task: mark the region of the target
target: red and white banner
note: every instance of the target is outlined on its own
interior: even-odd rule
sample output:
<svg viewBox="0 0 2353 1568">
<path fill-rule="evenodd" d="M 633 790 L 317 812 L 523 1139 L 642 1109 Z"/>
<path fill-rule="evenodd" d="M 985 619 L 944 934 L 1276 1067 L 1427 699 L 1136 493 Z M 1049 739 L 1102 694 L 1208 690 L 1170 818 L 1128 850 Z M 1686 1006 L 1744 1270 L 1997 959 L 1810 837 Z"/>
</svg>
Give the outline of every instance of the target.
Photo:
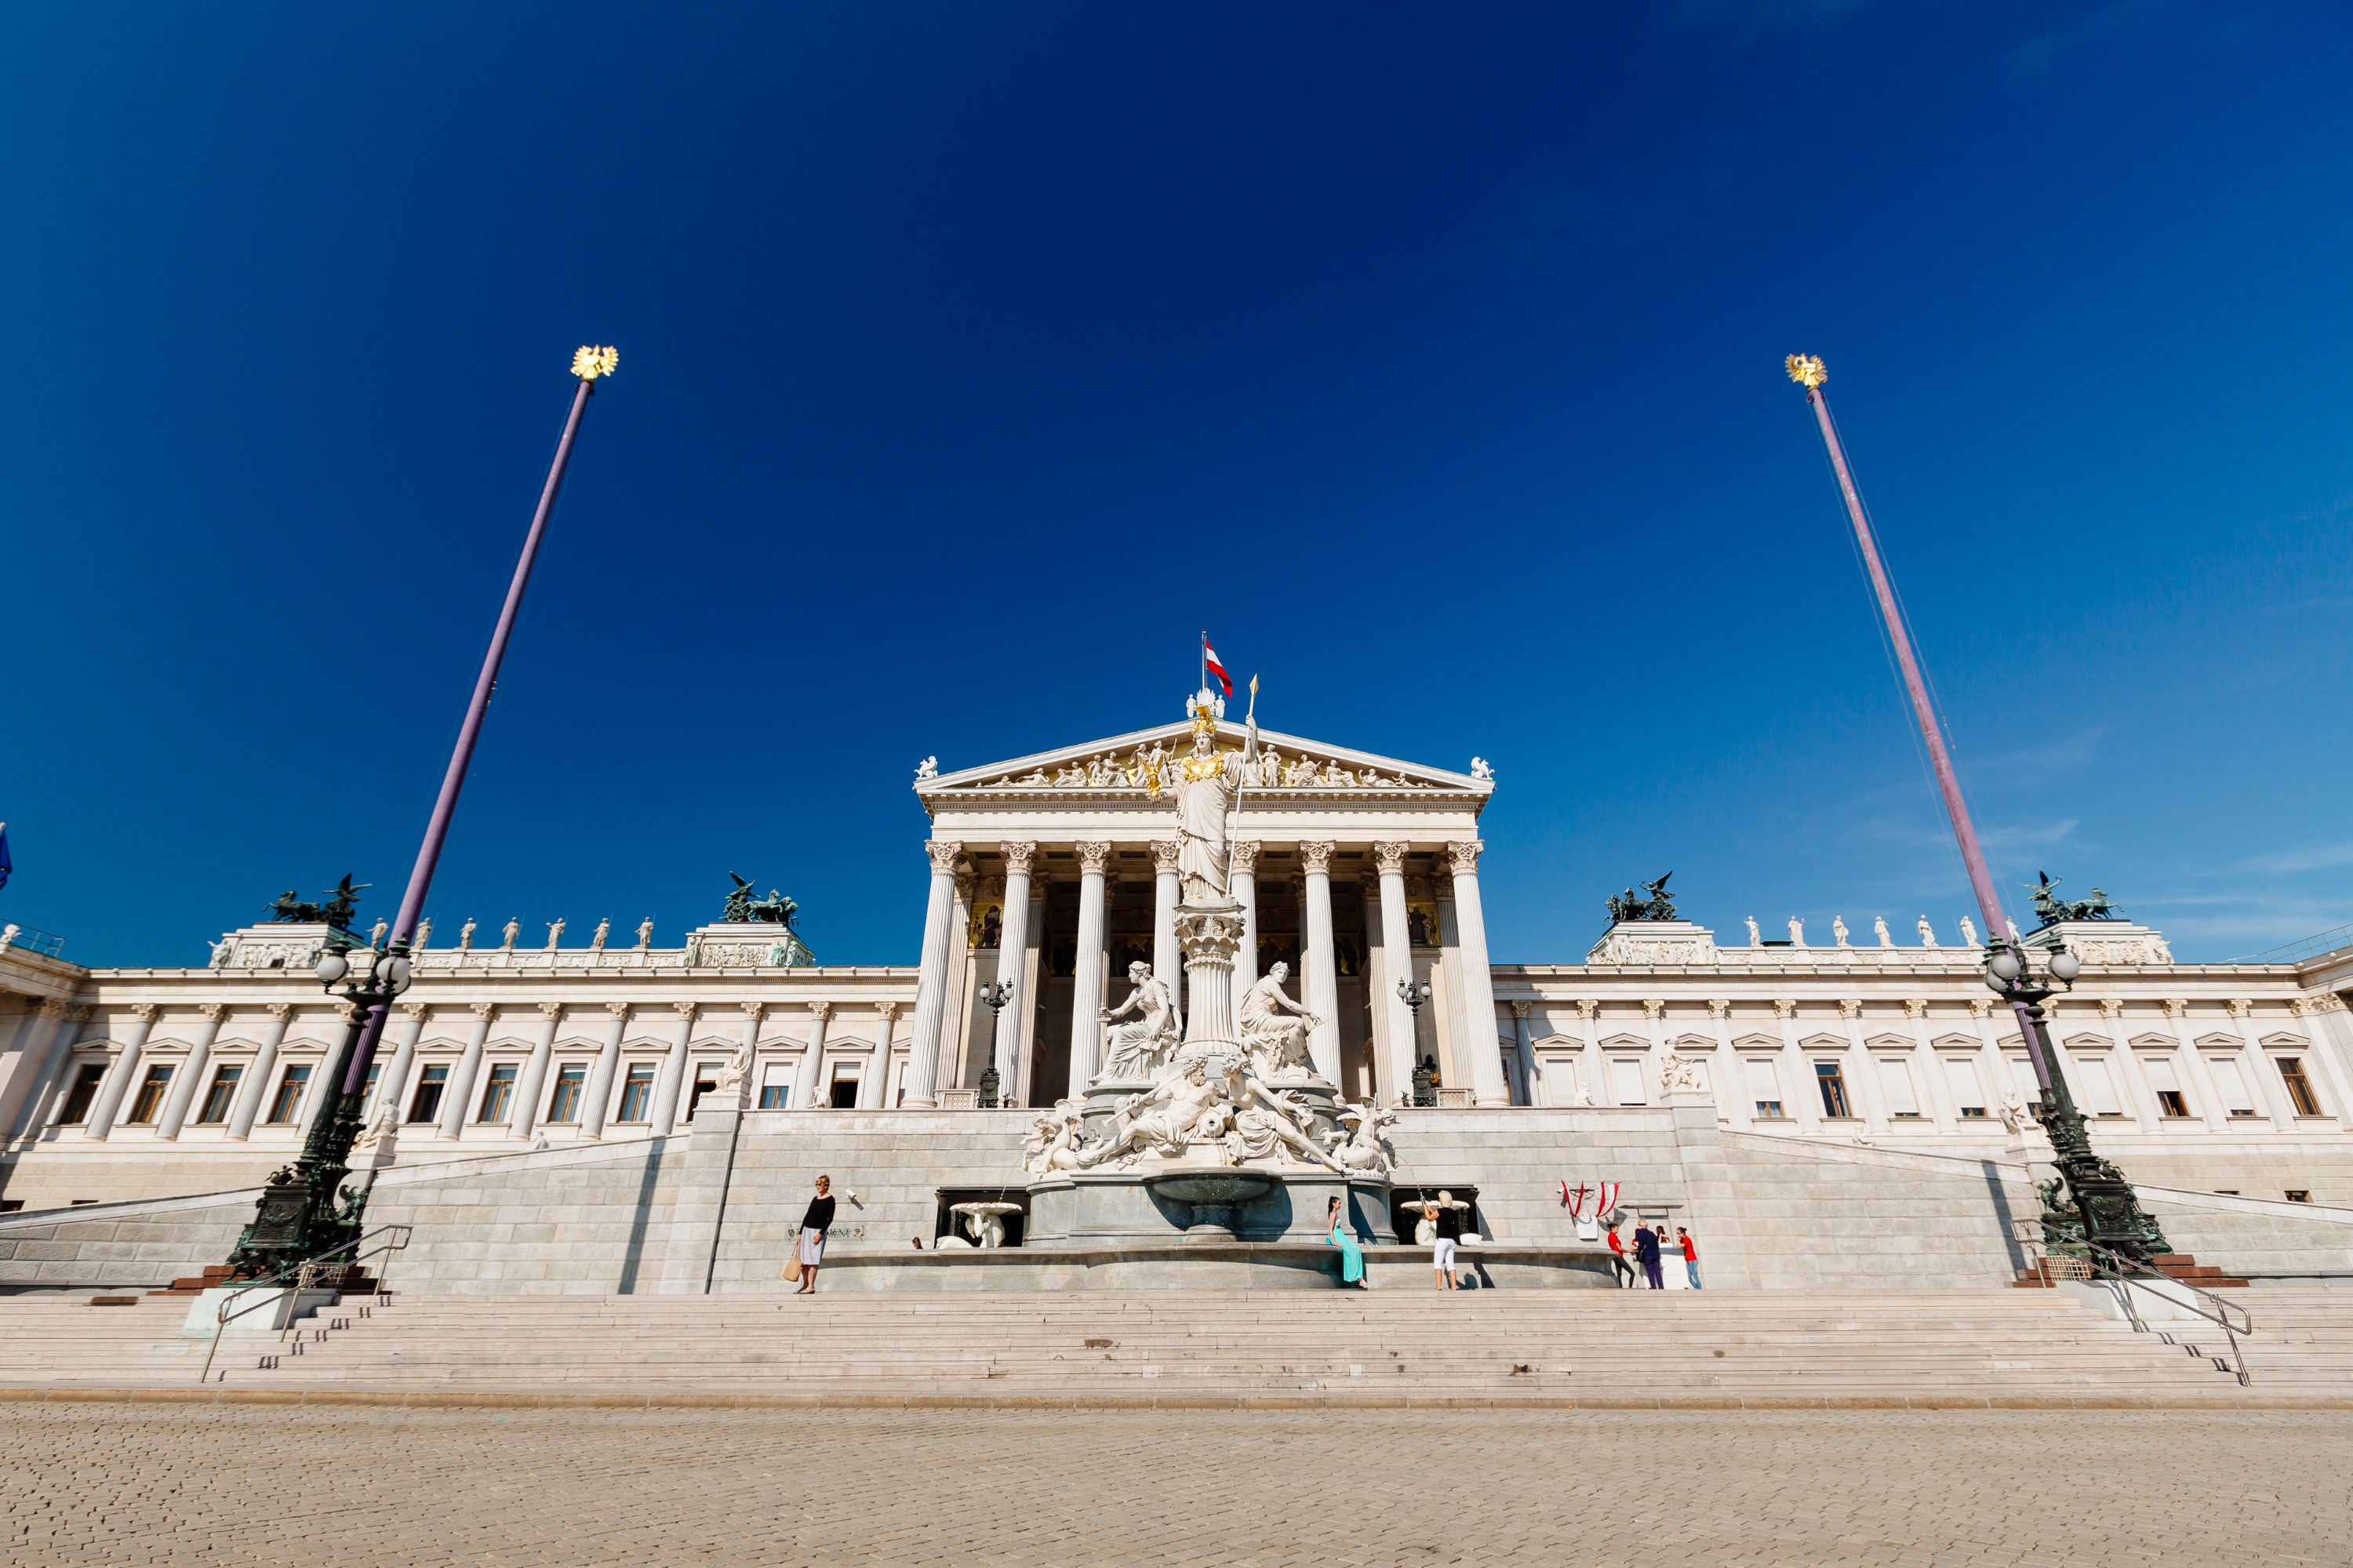
<svg viewBox="0 0 2353 1568">
<path fill-rule="evenodd" d="M 1619 1182 L 1604 1181 L 1599 1184 L 1598 1206 L 1595 1211 L 1595 1217 L 1606 1221 L 1617 1207 L 1620 1192 L 1622 1184 Z"/>
<path fill-rule="evenodd" d="M 1228 673 L 1204 632 L 1203 637 L 1203 656 L 1207 671 L 1219 682 L 1224 697 L 1230 698 L 1233 694 L 1233 688 Z"/>
</svg>

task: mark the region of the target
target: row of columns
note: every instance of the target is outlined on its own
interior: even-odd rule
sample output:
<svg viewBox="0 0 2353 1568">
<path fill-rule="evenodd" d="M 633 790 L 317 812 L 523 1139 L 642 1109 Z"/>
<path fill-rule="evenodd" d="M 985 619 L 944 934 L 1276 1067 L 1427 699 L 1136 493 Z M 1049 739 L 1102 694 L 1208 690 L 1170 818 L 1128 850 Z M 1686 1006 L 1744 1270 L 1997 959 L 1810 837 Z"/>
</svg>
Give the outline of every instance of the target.
<svg viewBox="0 0 2353 1568">
<path fill-rule="evenodd" d="M 1476 1104 L 1507 1105 L 1476 869 L 1482 844 L 1461 841 L 1445 846 L 1452 878 L 1461 959 L 1447 991 L 1453 1038 L 1461 1043 Z M 904 1103 L 911 1107 L 934 1105 L 954 953 L 957 879 L 972 871 L 961 842 L 936 839 L 926 845 L 931 874 Z M 1080 891 L 1068 1083 L 1061 1089 L 1075 1097 L 1093 1079 L 1101 1061 L 1104 977 L 1099 959 L 1106 944 L 1109 841 L 1080 841 L 1071 845 L 1079 863 Z M 1342 1068 L 1329 869 L 1336 841 L 1305 841 L 1296 844 L 1303 869 L 1303 974 L 1295 979 L 1299 1000 L 1319 1018 L 1308 1045 L 1316 1071 L 1336 1083 Z M 1379 842 L 1371 846 L 1380 881 L 1383 943 L 1391 978 L 1412 974 L 1403 871 L 1409 843 Z M 1175 929 L 1179 894 L 1176 843 L 1154 842 L 1155 867 L 1154 973 L 1175 991 L 1181 979 L 1182 963 Z M 1025 952 L 1036 842 L 1016 842 L 997 845 L 1008 866 L 998 952 L 1018 955 Z M 1243 912 L 1244 931 L 1233 980 L 1237 997 L 1257 981 L 1256 866 L 1263 844 L 1246 841 L 1234 843 L 1231 892 Z M 1375 1004 L 1388 1009 L 1387 1084 L 1402 1089 L 1413 1072 L 1413 1019 L 1407 1003 L 1392 993 Z M 997 980 L 1011 991 L 1004 1012 L 1017 1020 L 1026 1016 L 1024 964 L 1001 962 Z M 996 1065 L 1005 1085 L 1018 1082 L 1011 1054 L 1023 1032 L 999 1030 Z"/>
</svg>

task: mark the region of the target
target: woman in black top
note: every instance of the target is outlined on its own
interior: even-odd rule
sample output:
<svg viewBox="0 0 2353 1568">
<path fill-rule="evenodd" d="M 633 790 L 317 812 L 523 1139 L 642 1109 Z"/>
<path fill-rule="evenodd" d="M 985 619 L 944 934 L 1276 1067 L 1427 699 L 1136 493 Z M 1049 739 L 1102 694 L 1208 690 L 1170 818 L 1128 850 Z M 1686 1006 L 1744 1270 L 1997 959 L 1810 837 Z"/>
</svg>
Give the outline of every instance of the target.
<svg viewBox="0 0 2353 1568">
<path fill-rule="evenodd" d="M 798 1255 L 802 1267 L 801 1284 L 797 1294 L 813 1294 L 828 1230 L 835 1215 L 836 1202 L 830 1192 L 828 1177 L 820 1174 L 816 1182 L 816 1192 L 801 1221 L 797 1239 Z"/>
</svg>

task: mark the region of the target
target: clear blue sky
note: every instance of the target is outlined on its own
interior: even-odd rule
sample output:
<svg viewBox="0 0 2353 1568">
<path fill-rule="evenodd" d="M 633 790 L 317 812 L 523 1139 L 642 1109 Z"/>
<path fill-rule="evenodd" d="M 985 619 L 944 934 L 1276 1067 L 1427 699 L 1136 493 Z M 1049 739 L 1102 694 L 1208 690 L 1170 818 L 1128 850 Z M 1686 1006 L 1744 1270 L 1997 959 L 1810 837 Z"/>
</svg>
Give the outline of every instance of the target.
<svg viewBox="0 0 2353 1568">
<path fill-rule="evenodd" d="M 12 7 L 0 22 L 1 807 L 17 862 L 0 916 L 58 932 L 84 962 L 189 962 L 283 888 L 373 881 L 364 918 L 395 904 L 565 408 L 576 344 L 617 344 L 622 372 L 596 402 L 429 908 L 438 924 L 657 919 L 663 941 L 716 913 L 730 869 L 790 891 L 825 961 L 913 962 L 923 913 L 915 762 L 958 768 L 1173 718 L 1205 625 L 1275 727 L 1443 766 L 1497 765 L 1483 874 L 1499 960 L 1581 956 L 1609 892 L 1672 867 L 1690 915 L 1736 936 L 1742 917 L 1955 922 L 1964 890 L 1786 352 L 1818 352 L 2007 884 L 2046 869 L 2168 930 L 2182 958 L 2233 958 L 2350 919 L 2353 498 L 2353 20 L 2340 5 L 2129 0 L 1695 0 L 1659 5 L 1207 5 Z"/>
</svg>

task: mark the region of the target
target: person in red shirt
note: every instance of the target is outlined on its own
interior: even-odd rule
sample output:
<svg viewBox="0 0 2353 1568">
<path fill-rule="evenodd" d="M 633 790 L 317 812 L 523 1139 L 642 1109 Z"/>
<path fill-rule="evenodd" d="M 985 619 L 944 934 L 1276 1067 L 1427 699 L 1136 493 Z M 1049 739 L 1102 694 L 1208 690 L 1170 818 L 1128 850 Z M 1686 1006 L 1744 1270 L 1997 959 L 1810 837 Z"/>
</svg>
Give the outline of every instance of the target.
<svg viewBox="0 0 2353 1568">
<path fill-rule="evenodd" d="M 1634 1272 L 1625 1255 L 1625 1249 L 1617 1224 L 1613 1224 L 1609 1229 L 1607 1239 L 1611 1254 L 1611 1263 L 1616 1279 L 1620 1287 L 1633 1288 Z"/>
<path fill-rule="evenodd" d="M 1696 1290 L 1702 1288 L 1695 1244 L 1686 1228 L 1677 1227 L 1677 1234 L 1685 1264 L 1690 1288 Z"/>
</svg>

